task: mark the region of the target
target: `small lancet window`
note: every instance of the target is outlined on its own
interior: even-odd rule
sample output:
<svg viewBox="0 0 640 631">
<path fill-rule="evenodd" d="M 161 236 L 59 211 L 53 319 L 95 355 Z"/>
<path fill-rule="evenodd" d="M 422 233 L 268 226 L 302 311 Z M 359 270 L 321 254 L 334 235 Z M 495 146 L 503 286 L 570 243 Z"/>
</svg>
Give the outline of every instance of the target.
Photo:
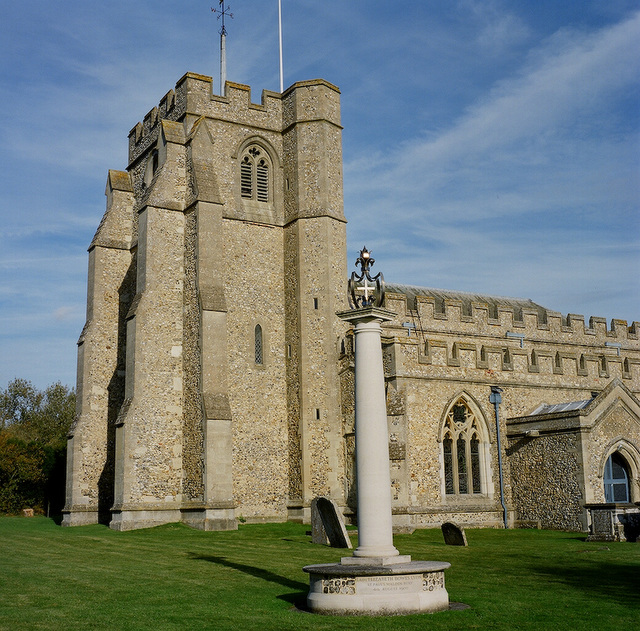
<svg viewBox="0 0 640 631">
<path fill-rule="evenodd" d="M 259 365 L 263 365 L 263 338 L 262 327 L 258 324 L 257 324 L 254 331 L 255 351 L 255 363 Z"/>
</svg>

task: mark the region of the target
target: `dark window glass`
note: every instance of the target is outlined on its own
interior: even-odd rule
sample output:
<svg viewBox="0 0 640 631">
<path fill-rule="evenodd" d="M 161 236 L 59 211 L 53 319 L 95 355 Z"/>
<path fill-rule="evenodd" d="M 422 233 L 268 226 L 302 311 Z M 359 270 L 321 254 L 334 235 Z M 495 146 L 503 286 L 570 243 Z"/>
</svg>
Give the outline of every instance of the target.
<svg viewBox="0 0 640 631">
<path fill-rule="evenodd" d="M 263 343 L 262 328 L 258 323 L 255 328 L 255 364 L 263 364 Z"/>
<path fill-rule="evenodd" d="M 621 455 L 616 452 L 610 456 L 605 465 L 604 478 L 605 502 L 619 502 L 624 503 L 629 502 L 629 484 L 626 463 Z"/>
<path fill-rule="evenodd" d="M 458 479 L 458 489 L 459 493 L 464 494 L 468 493 L 468 488 L 466 452 L 466 441 L 460 436 L 457 441 Z"/>
<path fill-rule="evenodd" d="M 475 436 L 470 443 L 471 467 L 472 479 L 473 493 L 480 493 L 481 491 L 480 465 L 479 442 Z"/>
<path fill-rule="evenodd" d="M 453 419 L 455 423 L 460 424 L 464 424 L 466 421 L 466 406 L 458 404 L 453 407 Z"/>
<path fill-rule="evenodd" d="M 452 441 L 449 437 L 443 440 L 444 461 L 445 475 L 445 490 L 447 494 L 455 494 L 454 485 L 453 473 L 452 452 Z"/>
</svg>

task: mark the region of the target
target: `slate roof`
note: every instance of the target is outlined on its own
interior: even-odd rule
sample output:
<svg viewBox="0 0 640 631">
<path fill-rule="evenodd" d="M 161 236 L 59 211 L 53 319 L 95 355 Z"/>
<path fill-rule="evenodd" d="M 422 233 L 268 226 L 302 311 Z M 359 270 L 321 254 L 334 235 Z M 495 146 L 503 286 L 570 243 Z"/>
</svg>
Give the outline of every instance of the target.
<svg viewBox="0 0 640 631">
<path fill-rule="evenodd" d="M 497 317 L 497 311 L 499 307 L 513 309 L 518 320 L 522 309 L 536 310 L 541 322 L 546 321 L 547 308 L 534 302 L 530 299 L 498 296 L 466 292 L 446 290 L 403 284 L 386 282 L 385 287 L 386 293 L 397 293 L 406 295 L 409 308 L 415 308 L 415 302 L 416 296 L 433 297 L 436 302 L 436 312 L 444 313 L 444 300 L 456 300 L 462 302 L 463 314 L 472 315 L 471 303 L 475 302 L 488 304 L 491 317 Z"/>
<path fill-rule="evenodd" d="M 593 400 L 592 398 L 584 400 L 572 402 L 555 404 L 542 404 L 528 415 L 531 416 L 578 410 L 586 408 Z"/>
</svg>

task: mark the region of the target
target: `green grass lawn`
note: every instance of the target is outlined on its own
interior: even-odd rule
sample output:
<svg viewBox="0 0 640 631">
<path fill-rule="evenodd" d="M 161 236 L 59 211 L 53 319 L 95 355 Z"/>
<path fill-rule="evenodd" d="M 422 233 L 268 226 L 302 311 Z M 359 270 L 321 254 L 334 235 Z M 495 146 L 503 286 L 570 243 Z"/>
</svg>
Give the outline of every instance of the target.
<svg viewBox="0 0 640 631">
<path fill-rule="evenodd" d="M 311 544 L 307 526 L 295 524 L 242 525 L 237 532 L 206 533 L 176 524 L 123 533 L 100 526 L 62 528 L 45 518 L 1 517 L 0 522 L 0 630 L 75 629 L 143 630 L 230 629 L 269 631 L 343 629 L 445 629 L 628 630 L 640 628 L 640 543 L 587 543 L 581 534 L 530 530 L 467 530 L 469 548 L 445 547 L 440 530 L 424 530 L 394 537 L 400 554 L 411 554 L 415 560 L 450 561 L 451 567 L 445 574 L 450 601 L 469 605 L 466 609 L 400 617 L 362 618 L 325 617 L 299 611 L 295 606 L 304 604 L 309 578 L 301 569 L 306 564 L 338 561 L 342 551 Z"/>
</svg>

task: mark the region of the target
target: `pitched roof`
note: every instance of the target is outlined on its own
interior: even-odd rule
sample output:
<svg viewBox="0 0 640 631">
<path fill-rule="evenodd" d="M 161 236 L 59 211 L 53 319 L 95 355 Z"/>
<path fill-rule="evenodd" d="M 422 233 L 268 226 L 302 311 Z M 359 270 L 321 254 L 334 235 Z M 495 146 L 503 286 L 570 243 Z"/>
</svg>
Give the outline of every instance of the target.
<svg viewBox="0 0 640 631">
<path fill-rule="evenodd" d="M 444 305 L 446 300 L 453 300 L 460 301 L 463 306 L 463 314 L 472 315 L 472 303 L 483 303 L 488 305 L 491 314 L 496 318 L 498 308 L 513 309 L 517 315 L 524 309 L 537 311 L 541 322 L 546 320 L 547 308 L 534 302 L 530 299 L 499 296 L 467 292 L 446 290 L 396 283 L 385 283 L 386 293 L 394 293 L 406 295 L 409 308 L 414 308 L 416 296 L 435 298 L 436 311 L 441 313 L 445 311 Z"/>
<path fill-rule="evenodd" d="M 542 404 L 528 415 L 530 416 L 546 414 L 550 414 L 558 412 L 563 412 L 584 409 L 594 398 L 572 402 L 555 404 Z"/>
</svg>

